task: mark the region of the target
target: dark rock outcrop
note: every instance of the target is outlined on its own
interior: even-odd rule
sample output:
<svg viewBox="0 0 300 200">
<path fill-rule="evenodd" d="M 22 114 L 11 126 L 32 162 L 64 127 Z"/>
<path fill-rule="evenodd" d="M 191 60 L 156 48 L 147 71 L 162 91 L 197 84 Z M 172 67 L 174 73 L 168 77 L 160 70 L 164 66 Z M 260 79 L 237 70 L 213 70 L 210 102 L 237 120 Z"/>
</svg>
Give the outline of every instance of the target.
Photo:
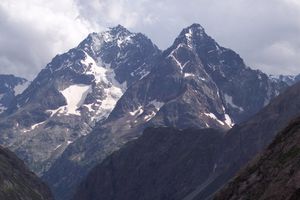
<svg viewBox="0 0 300 200">
<path fill-rule="evenodd" d="M 52 195 L 48 187 L 33 173 L 29 171 L 29 170 L 20 159 L 16 157 L 13 153 L 6 149 L 0 147 L 0 199 L 3 200 L 53 200 Z"/>
<path fill-rule="evenodd" d="M 252 199 L 261 200 L 265 199 L 284 200 L 295 200 L 300 199 L 300 172 L 299 168 L 300 164 L 300 119 L 298 118 L 292 122 L 284 129 L 283 129 L 271 144 L 262 154 L 251 162 L 231 181 L 220 191 L 215 195 L 214 200 L 225 200 Z"/>
</svg>

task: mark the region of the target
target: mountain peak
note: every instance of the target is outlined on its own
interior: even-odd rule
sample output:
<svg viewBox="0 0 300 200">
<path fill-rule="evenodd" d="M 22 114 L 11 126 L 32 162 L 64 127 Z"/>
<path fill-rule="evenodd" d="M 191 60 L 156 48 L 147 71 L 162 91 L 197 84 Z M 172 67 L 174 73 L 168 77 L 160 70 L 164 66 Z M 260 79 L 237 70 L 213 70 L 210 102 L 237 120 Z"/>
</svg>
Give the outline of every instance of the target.
<svg viewBox="0 0 300 200">
<path fill-rule="evenodd" d="M 86 39 L 81 42 L 78 46 L 80 49 L 84 49 L 85 51 L 89 51 L 88 49 L 92 47 L 93 51 L 97 51 L 103 47 L 103 45 L 107 44 L 107 43 L 115 45 L 121 48 L 122 44 L 127 44 L 132 42 L 132 37 L 133 37 L 137 34 L 131 32 L 127 29 L 121 25 L 118 25 L 114 27 L 110 27 L 108 30 L 101 32 L 96 32 L 90 33 Z"/>
<path fill-rule="evenodd" d="M 196 30 L 205 31 L 205 30 L 201 25 L 197 23 L 193 23 L 193 24 L 186 28 L 187 29 Z"/>
<path fill-rule="evenodd" d="M 119 34 L 123 35 L 127 35 L 132 33 L 131 32 L 123 26 L 119 24 L 118 25 L 114 27 L 111 27 L 109 28 L 109 32 L 113 35 L 121 35 Z"/>
<path fill-rule="evenodd" d="M 191 49 L 194 45 L 193 44 L 197 41 L 201 41 L 209 36 L 205 33 L 205 29 L 199 24 L 195 23 L 183 29 L 179 35 L 175 42 L 176 44 L 183 43 L 187 44 Z"/>
<path fill-rule="evenodd" d="M 187 36 L 187 35 L 191 37 L 191 36 L 196 37 L 203 37 L 203 36 L 205 33 L 206 35 L 205 30 L 200 24 L 195 23 L 182 30 L 181 34 L 179 35 L 183 35 Z"/>
</svg>

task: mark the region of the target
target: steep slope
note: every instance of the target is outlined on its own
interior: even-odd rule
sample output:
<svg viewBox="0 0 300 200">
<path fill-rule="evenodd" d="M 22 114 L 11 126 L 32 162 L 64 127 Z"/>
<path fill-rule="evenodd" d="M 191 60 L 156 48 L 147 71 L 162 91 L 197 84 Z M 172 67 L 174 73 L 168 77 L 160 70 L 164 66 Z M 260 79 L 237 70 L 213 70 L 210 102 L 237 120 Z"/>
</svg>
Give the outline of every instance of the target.
<svg viewBox="0 0 300 200">
<path fill-rule="evenodd" d="M 254 160 L 246 167 L 228 184 L 216 195 L 214 199 L 217 200 L 252 199 L 262 200 L 263 199 L 286 200 L 295 200 L 300 198 L 299 174 L 300 146 L 300 118 L 294 121 L 282 131 L 279 134 L 268 148 L 263 153 L 263 154 Z"/>
<path fill-rule="evenodd" d="M 263 107 L 268 104 L 271 99 L 278 95 L 285 86 L 283 82 L 274 83 L 269 79 L 267 75 L 258 70 L 253 70 L 245 65 L 245 63 L 239 55 L 230 49 L 220 46 L 216 41 L 206 34 L 203 28 L 197 24 L 193 24 L 193 25 L 183 30 L 173 44 L 177 49 L 174 53 L 178 54 L 178 58 L 185 58 L 184 54 L 180 54 L 181 40 L 194 51 L 201 61 L 207 74 L 210 76 L 219 89 L 222 100 L 227 113 L 232 119 L 233 123 L 239 123 L 244 121 L 257 112 Z M 167 52 L 168 54 L 171 50 L 170 48 Z"/>
<path fill-rule="evenodd" d="M 208 137 L 214 136 L 214 132 L 208 132 L 209 135 L 202 135 L 200 130 L 198 134 L 202 143 L 198 144 L 193 136 L 188 135 L 189 131 L 180 131 L 175 135 L 176 130 L 166 128 L 148 129 L 141 137 L 110 156 L 90 172 L 86 179 L 82 182 L 73 199 L 79 200 L 88 199 L 180 199 L 188 200 L 199 199 L 207 199 L 224 184 L 248 161 L 269 144 L 276 137 L 275 141 L 271 145 L 264 156 L 244 171 L 241 176 L 228 186 L 230 188 L 219 194 L 217 199 L 256 199 L 263 195 L 276 195 L 269 198 L 286 199 L 288 195 L 296 194 L 297 185 L 298 149 L 299 142 L 298 135 L 300 124 L 299 119 L 287 128 L 277 138 L 276 133 L 281 129 L 292 119 L 300 115 L 300 82 L 271 102 L 268 106 L 247 122 L 236 126 L 224 135 L 219 135 L 216 140 Z M 161 146 L 160 142 L 170 140 L 181 141 L 170 146 L 168 142 L 161 144 L 166 147 L 162 153 L 155 143 Z M 214 154 L 207 152 L 202 154 L 209 144 L 212 144 Z M 207 160 L 207 156 L 212 156 L 208 165 L 204 164 Z M 200 147 L 190 154 L 189 150 L 194 151 L 193 145 Z M 203 169 L 195 163 L 199 163 L 204 167 L 211 166 Z M 163 134 L 169 130 L 172 130 L 170 134 Z M 172 148 L 179 149 L 175 154 Z M 171 159 L 174 154 L 176 163 Z M 185 133 L 188 140 L 183 139 Z M 182 146 L 189 149 L 181 150 Z M 153 159 L 155 164 L 151 165 Z M 162 135 L 166 136 L 161 139 Z"/>
<path fill-rule="evenodd" d="M 15 97 L 23 92 L 29 84 L 30 82 L 23 78 L 18 77 L 11 75 L 0 75 L 0 113 L 1 113 L 8 109 L 8 108 L 12 101 L 14 101 Z"/>
<path fill-rule="evenodd" d="M 0 122 L 1 132 L 0 136 L 2 145 L 8 147 L 15 152 L 36 172 L 40 174 L 47 170 L 55 160 L 64 150 L 67 146 L 78 138 L 89 133 L 96 122 L 106 119 L 118 100 L 130 85 L 142 78 L 152 69 L 160 54 L 158 48 L 145 36 L 139 33 L 132 33 L 120 25 L 102 33 L 92 33 L 76 47 L 63 54 L 56 56 L 38 75 L 30 85 L 21 95 L 17 96 L 15 103 L 11 105 Z"/>
<path fill-rule="evenodd" d="M 267 106 L 261 111 L 246 122 L 236 126 L 227 133 L 222 144 L 222 151 L 216 164 L 216 168 L 214 172 L 211 172 L 211 179 L 200 185 L 198 189 L 193 192 L 198 197 L 194 199 L 204 199 L 211 195 L 235 175 L 235 173 L 249 161 L 270 144 L 275 137 L 277 132 L 284 128 L 289 121 L 299 116 L 300 112 L 300 83 L 297 83 L 286 91 L 277 97 Z"/>
<path fill-rule="evenodd" d="M 24 163 L 11 152 L 8 150 L 0 147 L 0 199 L 5 200 L 51 200 L 53 199 L 49 189 L 43 182 L 41 182 L 37 176 L 28 170 Z"/>
<path fill-rule="evenodd" d="M 189 129 L 180 131 L 172 128 L 150 128 L 145 130 L 144 134 L 138 139 L 131 142 L 120 150 L 114 153 L 92 170 L 77 191 L 74 200 L 94 200 L 98 199 L 107 200 L 117 199 L 128 200 L 137 199 L 150 200 L 181 199 L 201 182 L 207 178 L 207 172 L 213 170 L 216 157 L 220 144 L 222 136 L 221 132 L 210 129 L 201 130 Z"/>
<path fill-rule="evenodd" d="M 199 128 L 214 128 L 224 130 L 231 128 L 234 123 L 243 121 L 259 110 L 281 91 L 287 85 L 281 82 L 274 83 L 262 72 L 248 68 L 238 54 L 229 49 L 222 47 L 206 34 L 203 28 L 199 24 L 195 24 L 183 30 L 170 48 L 164 51 L 160 60 L 147 76 L 131 85 L 119 100 L 107 119 L 98 123 L 89 135 L 81 138 L 68 147 L 62 155 L 45 174 L 44 179 L 50 184 L 58 199 L 68 199 L 76 187 L 89 170 L 102 161 L 105 157 L 121 147 L 127 142 L 140 136 L 144 128 L 151 126 L 168 126 L 182 129 L 190 127 Z M 77 174 L 76 178 L 71 174 Z"/>
</svg>

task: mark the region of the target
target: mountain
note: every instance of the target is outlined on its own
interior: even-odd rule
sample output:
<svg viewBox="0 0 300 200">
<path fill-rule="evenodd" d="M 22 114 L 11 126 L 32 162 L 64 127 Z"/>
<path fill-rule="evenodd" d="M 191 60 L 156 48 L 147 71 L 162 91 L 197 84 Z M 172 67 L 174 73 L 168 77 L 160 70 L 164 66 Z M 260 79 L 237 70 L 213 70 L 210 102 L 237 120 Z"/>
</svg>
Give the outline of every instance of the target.
<svg viewBox="0 0 300 200">
<path fill-rule="evenodd" d="M 101 33 L 92 33 L 75 48 L 71 49 L 67 52 L 56 56 L 37 76 L 25 91 L 21 94 L 17 96 L 15 101 L 11 104 L 0 120 L 1 133 L 0 138 L 1 143 L 15 152 L 37 173 L 41 174 L 50 167 L 53 162 L 57 159 L 67 146 L 80 137 L 89 133 L 96 122 L 106 119 L 118 100 L 130 85 L 141 79 L 149 73 L 154 66 L 161 52 L 147 37 L 139 33 L 132 33 L 120 25 Z"/>
<path fill-rule="evenodd" d="M 277 97 L 267 106 L 249 120 L 236 126 L 226 133 L 222 143 L 222 150 L 217 162 L 215 163 L 217 167 L 213 173 L 212 171 L 209 180 L 199 185 L 199 189 L 194 191 L 196 198 L 194 199 L 205 199 L 214 193 L 233 177 L 238 171 L 242 167 L 270 144 L 276 136 L 277 132 L 284 128 L 289 122 L 300 115 L 300 83 L 297 83 L 281 94 Z"/>
<path fill-rule="evenodd" d="M 206 34 L 203 28 L 198 24 L 193 24 L 181 32 L 171 47 L 164 51 L 156 64 L 148 75 L 132 84 L 118 101 L 106 120 L 99 122 L 88 135 L 80 138 L 70 145 L 44 175 L 43 178 L 51 187 L 58 199 L 69 199 L 77 186 L 92 168 L 113 152 L 120 148 L 129 141 L 139 137 L 145 128 L 167 126 L 180 129 L 191 128 L 213 128 L 221 130 L 228 130 L 236 123 L 243 122 L 256 113 L 272 99 L 288 86 L 284 82 L 272 82 L 267 75 L 257 70 L 253 70 L 246 66 L 240 56 L 230 49 L 222 47 Z"/>
<path fill-rule="evenodd" d="M 22 161 L 14 154 L 8 150 L 0 147 L 0 199 L 7 200 L 53 200 L 51 193 L 49 189 L 36 175 L 29 171 Z"/>
<path fill-rule="evenodd" d="M 97 199 L 170 199 L 198 200 L 209 199 L 221 187 L 235 175 L 237 171 L 266 147 L 276 138 L 267 151 L 267 156 L 264 156 L 242 172 L 233 182 L 217 195 L 217 199 L 261 199 L 257 196 L 268 186 L 271 195 L 278 189 L 279 193 L 286 187 L 279 187 L 286 181 L 287 187 L 294 187 L 293 183 L 288 182 L 290 177 L 296 181 L 297 175 L 297 147 L 299 140 L 297 135 L 300 125 L 299 119 L 277 136 L 277 132 L 283 128 L 292 119 L 300 115 L 300 82 L 276 98 L 265 108 L 248 121 L 234 127 L 225 134 L 211 129 L 203 130 L 185 130 L 181 131 L 169 128 L 158 128 L 146 129 L 144 134 L 140 137 L 106 158 L 103 162 L 94 167 L 78 188 L 73 198 L 74 200 Z M 288 188 L 286 194 L 294 194 Z M 283 161 L 285 165 L 278 165 Z M 288 199 L 284 197 L 278 199 Z"/>
<path fill-rule="evenodd" d="M 284 82 L 291 86 L 292 85 L 300 81 L 300 74 L 295 76 L 291 75 L 271 75 L 269 76 L 272 81 L 277 82 Z"/>
<path fill-rule="evenodd" d="M 286 128 L 282 130 L 268 148 L 257 158 L 251 162 L 231 181 L 216 195 L 214 199 L 217 200 L 252 199 L 258 199 L 256 200 L 264 199 L 287 200 L 295 200 L 300 198 L 299 187 L 299 178 L 300 142 L 300 119 L 298 118 L 289 124 Z"/>
<path fill-rule="evenodd" d="M 207 178 L 209 171 L 213 170 L 223 133 L 212 129 L 197 130 L 195 129 L 178 130 L 173 128 L 150 128 L 145 130 L 143 135 L 139 139 L 135 140 L 124 146 L 121 150 L 114 153 L 93 169 L 82 183 L 73 198 L 75 200 L 93 200 L 100 199 L 104 200 L 119 199 L 126 200 L 139 199 L 148 200 L 183 199 L 194 187 Z M 194 159 L 198 157 L 202 159 Z"/>
<path fill-rule="evenodd" d="M 3 113 L 8 108 L 11 103 L 15 98 L 15 97 L 23 92 L 29 84 L 30 82 L 23 78 L 17 77 L 13 75 L 0 75 L 0 113 Z"/>
</svg>

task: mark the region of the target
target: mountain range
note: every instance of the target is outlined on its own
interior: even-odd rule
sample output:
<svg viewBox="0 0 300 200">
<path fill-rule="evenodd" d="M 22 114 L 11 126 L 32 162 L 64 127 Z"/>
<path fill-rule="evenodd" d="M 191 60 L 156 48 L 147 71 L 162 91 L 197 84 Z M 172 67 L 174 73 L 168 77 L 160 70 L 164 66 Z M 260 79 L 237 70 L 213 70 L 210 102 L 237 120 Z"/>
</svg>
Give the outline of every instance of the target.
<svg viewBox="0 0 300 200">
<path fill-rule="evenodd" d="M 271 79 L 272 80 L 276 82 L 280 81 L 278 82 L 282 81 L 286 83 L 290 86 L 291 86 L 300 81 L 300 74 L 298 75 L 294 75 L 296 76 L 290 75 L 269 75 L 269 76 Z"/>
<path fill-rule="evenodd" d="M 275 138 L 275 132 L 299 112 L 296 99 L 294 104 L 290 104 L 286 98 L 291 90 L 286 90 L 288 86 L 296 83 L 298 79 L 269 76 L 261 71 L 252 69 L 246 65 L 241 57 L 232 50 L 221 46 L 205 32 L 204 28 L 198 24 L 193 24 L 181 31 L 171 46 L 162 52 L 151 40 L 141 33 L 133 33 L 120 25 L 99 33 L 91 33 L 76 47 L 63 54 L 54 57 L 31 83 L 22 78 L 18 82 L 10 84 L 3 97 L 9 95 L 10 100 L 0 101 L 4 108 L 0 117 L 0 144 L 15 152 L 30 168 L 47 182 L 58 200 L 66 200 L 71 199 L 79 185 L 93 168 L 104 160 L 103 164 L 111 161 L 106 160 L 125 159 L 117 156 L 112 158 L 108 157 L 116 151 L 123 148 L 129 141 L 131 149 L 141 139 L 155 137 L 159 140 L 158 134 L 143 133 L 149 127 L 171 127 L 171 129 L 158 129 L 158 132 L 173 132 L 179 134 L 182 129 L 196 130 L 190 136 L 204 146 L 202 133 L 209 138 L 215 135 L 217 144 L 221 144 L 213 158 L 214 164 L 207 167 L 205 176 L 201 173 L 194 185 L 178 195 L 187 195 L 190 191 L 194 196 L 209 195 L 224 184 L 242 166 Z M 11 89 L 25 84 L 29 84 L 24 91 Z M 160 145 L 172 144 L 173 136 L 166 135 L 170 138 Z M 185 149 L 182 142 L 182 148 L 175 152 L 180 156 Z M 274 116 L 278 117 L 278 123 L 273 124 Z M 162 152 L 148 152 L 153 156 Z M 182 159 L 195 154 L 191 148 L 190 154 Z M 209 129 L 210 135 L 200 129 Z M 169 162 L 175 162 L 173 157 Z M 103 170 L 108 170 L 104 167 L 99 168 Z"/>
<path fill-rule="evenodd" d="M 107 156 L 131 140 L 135 139 L 141 135 L 144 128 L 148 127 L 169 126 L 181 129 L 186 128 L 213 128 L 226 131 L 231 128 L 234 123 L 239 123 L 247 119 L 269 103 L 272 98 L 276 96 L 288 86 L 283 82 L 272 82 L 267 75 L 257 70 L 253 70 L 245 65 L 239 55 L 229 49 L 222 47 L 206 34 L 203 28 L 198 24 L 194 24 L 183 30 L 175 40 L 173 45 L 161 53 L 158 61 L 149 74 L 131 85 L 118 101 L 106 120 L 99 122 L 88 135 L 77 140 L 68 147 L 60 157 L 43 176 L 44 180 L 51 185 L 56 196 L 60 199 L 69 199 L 72 194 L 65 191 L 74 191 L 74 190 L 88 171 Z M 70 176 L 76 172 L 76 177 Z"/>
</svg>

